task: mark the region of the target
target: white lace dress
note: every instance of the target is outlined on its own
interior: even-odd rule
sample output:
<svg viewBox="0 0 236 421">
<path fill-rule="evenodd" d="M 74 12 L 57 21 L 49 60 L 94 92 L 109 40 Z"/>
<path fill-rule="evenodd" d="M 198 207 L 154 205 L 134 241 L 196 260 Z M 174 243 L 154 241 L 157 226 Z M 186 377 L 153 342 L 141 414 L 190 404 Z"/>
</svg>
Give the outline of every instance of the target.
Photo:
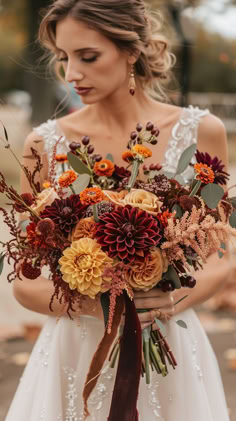
<svg viewBox="0 0 236 421">
<path fill-rule="evenodd" d="M 91 360 L 104 331 L 104 324 L 96 318 L 81 315 L 80 326 L 65 317 L 61 318 L 57 324 L 55 317 L 49 317 L 35 345 L 19 385 L 5 421 L 83 421 L 83 411 L 82 390 Z M 229 421 L 228 413 L 223 388 L 217 363 L 214 353 L 203 329 L 193 310 L 189 309 L 177 317 L 186 322 L 188 329 L 182 329 L 172 320 L 166 324 L 166 332 L 168 340 L 177 360 L 178 365 L 175 371 L 170 369 L 168 376 L 163 378 L 155 373 L 152 377 L 151 385 L 147 386 L 144 379 L 141 379 L 139 393 L 138 406 L 140 421 Z M 183 110 L 181 117 L 174 127 L 172 133 L 165 156 L 164 168 L 169 171 L 174 171 L 181 153 L 186 147 L 197 141 L 197 132 L 199 120 L 209 112 L 190 107 Z M 87 421 L 103 421 L 107 420 L 116 371 L 106 366 L 89 401 L 89 407 L 91 414 Z M 55 120 L 51 120 L 34 130 L 43 137 L 45 142 L 45 148 L 49 157 L 58 134 Z M 64 137 L 60 144 L 58 153 L 65 153 L 68 149 L 68 142 Z M 189 174 L 185 173 L 186 179 Z"/>
</svg>

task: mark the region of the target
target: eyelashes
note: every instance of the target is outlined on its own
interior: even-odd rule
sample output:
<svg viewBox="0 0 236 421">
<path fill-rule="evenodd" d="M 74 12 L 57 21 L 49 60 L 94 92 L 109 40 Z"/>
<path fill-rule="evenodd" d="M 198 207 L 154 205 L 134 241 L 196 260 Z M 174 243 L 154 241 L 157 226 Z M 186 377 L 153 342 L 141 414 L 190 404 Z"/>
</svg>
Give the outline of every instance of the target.
<svg viewBox="0 0 236 421">
<path fill-rule="evenodd" d="M 91 63 L 96 61 L 98 57 L 99 56 L 92 56 L 94 57 L 86 58 L 81 58 L 81 62 L 82 61 L 86 63 Z M 57 58 L 57 61 L 60 62 L 67 62 L 68 60 L 68 58 L 66 57 L 60 57 L 62 58 Z"/>
</svg>

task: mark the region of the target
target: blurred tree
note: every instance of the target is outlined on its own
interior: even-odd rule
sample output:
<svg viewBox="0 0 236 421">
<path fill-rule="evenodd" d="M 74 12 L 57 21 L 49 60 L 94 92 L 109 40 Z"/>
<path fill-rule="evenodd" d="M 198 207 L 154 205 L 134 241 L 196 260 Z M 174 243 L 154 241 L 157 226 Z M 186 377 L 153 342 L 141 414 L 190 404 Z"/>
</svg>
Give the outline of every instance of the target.
<svg viewBox="0 0 236 421">
<path fill-rule="evenodd" d="M 26 89 L 30 92 L 32 99 L 32 124 L 35 125 L 39 124 L 49 118 L 55 110 L 56 103 L 55 96 L 55 87 L 53 81 L 43 75 L 41 70 L 39 71 L 36 70 L 26 73 L 25 82 Z M 26 61 L 31 64 L 33 68 L 42 56 L 42 51 L 36 42 L 40 20 L 40 11 L 51 3 L 49 0 L 26 0 L 28 11 L 28 24 L 29 42 L 26 54 Z"/>
</svg>

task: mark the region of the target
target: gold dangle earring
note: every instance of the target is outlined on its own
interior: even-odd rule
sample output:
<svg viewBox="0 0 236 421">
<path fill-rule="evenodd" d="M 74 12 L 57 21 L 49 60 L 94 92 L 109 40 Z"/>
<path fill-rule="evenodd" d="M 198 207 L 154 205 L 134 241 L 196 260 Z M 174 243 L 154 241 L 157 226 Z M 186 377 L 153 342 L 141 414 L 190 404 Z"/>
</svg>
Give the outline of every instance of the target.
<svg viewBox="0 0 236 421">
<path fill-rule="evenodd" d="M 136 84 L 134 74 L 134 64 L 131 64 L 131 67 L 129 77 L 130 77 L 129 80 L 129 89 L 130 95 L 134 96 L 135 92 Z"/>
</svg>

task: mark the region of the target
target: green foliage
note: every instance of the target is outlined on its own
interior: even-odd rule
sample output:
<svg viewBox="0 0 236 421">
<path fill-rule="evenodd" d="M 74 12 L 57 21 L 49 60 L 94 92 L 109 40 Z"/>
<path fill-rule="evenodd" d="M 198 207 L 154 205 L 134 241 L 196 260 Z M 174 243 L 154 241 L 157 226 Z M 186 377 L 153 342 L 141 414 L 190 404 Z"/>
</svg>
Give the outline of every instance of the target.
<svg viewBox="0 0 236 421">
<path fill-rule="evenodd" d="M 210 183 L 211 184 L 207 184 L 201 191 L 201 195 L 203 199 L 207 205 L 210 209 L 215 209 L 217 206 L 219 202 L 223 197 L 224 195 L 224 191 L 222 187 L 216 184 Z"/>
</svg>

